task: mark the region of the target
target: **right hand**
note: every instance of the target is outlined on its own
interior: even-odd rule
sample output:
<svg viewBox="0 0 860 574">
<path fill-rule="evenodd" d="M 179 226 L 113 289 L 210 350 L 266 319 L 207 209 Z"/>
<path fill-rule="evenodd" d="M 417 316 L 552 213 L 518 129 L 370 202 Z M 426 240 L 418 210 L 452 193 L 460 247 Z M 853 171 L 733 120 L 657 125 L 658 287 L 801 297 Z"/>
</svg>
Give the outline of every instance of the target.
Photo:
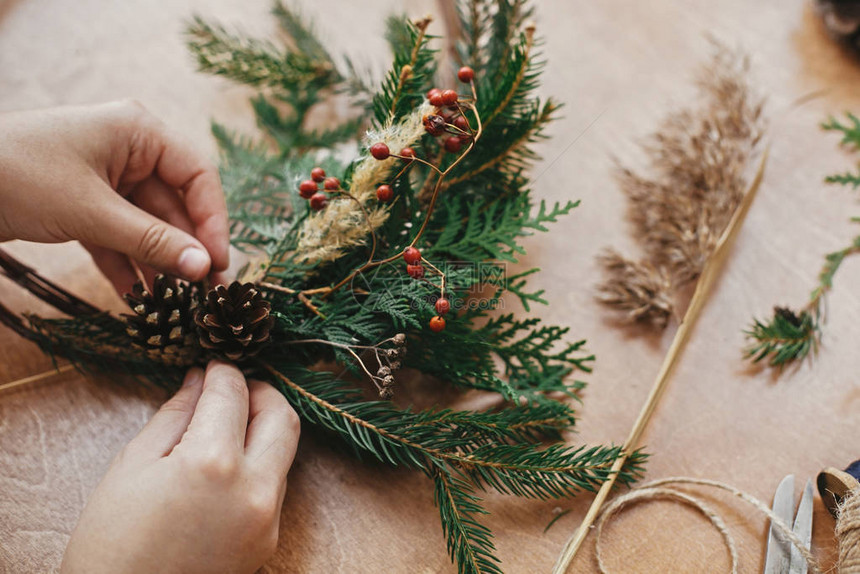
<svg viewBox="0 0 860 574">
<path fill-rule="evenodd" d="M 154 571 L 165 574 L 253 574 L 274 552 L 277 545 L 280 512 L 286 491 L 287 474 L 295 455 L 300 429 L 299 418 L 282 394 L 265 382 L 245 380 L 241 372 L 231 364 L 214 361 L 204 373 L 201 368 L 190 370 L 181 389 L 158 411 L 138 435 L 119 454 L 89 500 L 69 542 L 61 568 L 61 574 L 136 574 Z"/>
</svg>

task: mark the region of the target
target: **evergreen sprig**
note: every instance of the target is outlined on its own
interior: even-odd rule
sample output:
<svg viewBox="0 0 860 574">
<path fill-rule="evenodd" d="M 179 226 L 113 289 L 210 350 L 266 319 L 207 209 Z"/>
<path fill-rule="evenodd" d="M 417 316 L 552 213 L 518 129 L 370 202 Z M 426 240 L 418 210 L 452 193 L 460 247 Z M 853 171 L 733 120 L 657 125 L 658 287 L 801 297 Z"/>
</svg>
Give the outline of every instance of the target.
<svg viewBox="0 0 860 574">
<path fill-rule="evenodd" d="M 584 384 L 571 375 L 590 372 L 593 359 L 582 340 L 569 340 L 569 329 L 504 310 L 508 303 L 519 302 L 527 313 L 533 304 L 547 304 L 543 291 L 528 288 L 537 269 L 507 272 L 525 254 L 521 240 L 572 212 L 578 201 L 551 205 L 534 201 L 526 172 L 537 158 L 534 147 L 558 112 L 559 104 L 536 97 L 541 68 L 534 27 L 526 24 L 533 7 L 523 0 L 469 0 L 458 3 L 465 35 L 456 43 L 463 62 L 475 68 L 474 93 L 462 97 L 471 122 L 484 121 L 462 154 L 442 153 L 437 140 L 423 131 L 421 115 L 430 108 L 424 95 L 439 76 L 428 19 L 413 22 L 395 17 L 386 23 L 394 64 L 374 90 L 372 79 L 359 76 L 350 60 L 338 64 L 308 24 L 279 1 L 273 11 L 287 40 L 283 45 L 239 36 L 197 17 L 188 27 L 189 46 L 202 71 L 258 88 L 251 104 L 262 138 L 233 133 L 217 123 L 211 128 L 222 152 L 221 174 L 231 218 L 232 243 L 252 255 L 244 274 L 265 294 L 275 320 L 270 343 L 244 365 L 279 388 L 307 423 L 340 439 L 360 457 L 418 470 L 432 480 L 450 555 L 461 573 L 500 573 L 491 531 L 482 523 L 481 493 L 490 490 L 536 499 L 564 498 L 600 487 L 621 453 L 616 446 L 568 446 L 561 442 L 577 421 L 572 406 Z M 66 357 L 83 368 L 121 370 L 174 386 L 183 373 L 150 355 L 130 351 L 122 323 L 0 256 L 20 283 L 72 317 L 60 320 L 21 317 L 0 305 L 0 319 L 53 355 Z M 454 411 L 443 406 L 417 411 L 369 396 L 361 378 L 378 385 L 400 367 L 408 367 L 467 389 L 497 394 L 497 407 L 483 411 Z M 308 258 L 303 250 L 304 233 L 326 212 L 314 212 L 295 190 L 316 165 L 337 178 L 348 198 L 331 200 L 354 207 L 353 239 L 321 259 Z M 407 144 L 436 169 L 420 164 L 367 164 L 366 143 L 356 141 L 361 127 L 377 135 L 413 133 Z M 354 117 L 316 126 L 310 119 L 313 107 L 344 91 L 352 95 Z M 403 273 L 402 253 L 409 245 L 419 248 L 432 275 L 418 281 Z M 442 281 L 452 309 L 444 332 L 429 331 Z M 623 485 L 637 479 L 645 456 L 634 452 L 618 477 Z M 389 182 L 397 200 L 383 207 L 365 189 Z M 347 368 L 349 379 L 319 368 L 334 363 Z M 344 166 L 345 144 L 354 146 L 356 159 Z"/>
<path fill-rule="evenodd" d="M 818 283 L 811 293 L 809 302 L 801 309 L 796 311 L 783 307 L 775 307 L 773 316 L 767 322 L 756 319 L 746 333 L 751 342 L 745 353 L 755 362 L 766 361 L 772 367 L 781 367 L 815 354 L 820 344 L 824 320 L 825 297 L 833 287 L 834 277 L 846 258 L 860 251 L 860 235 L 844 248 L 827 254 L 818 278 Z M 847 112 L 845 122 L 833 117 L 821 125 L 823 129 L 840 133 L 842 137 L 840 144 L 854 151 L 860 150 L 860 118 Z M 860 184 L 860 171 L 827 176 L 825 182 L 851 186 L 856 189 Z"/>
</svg>

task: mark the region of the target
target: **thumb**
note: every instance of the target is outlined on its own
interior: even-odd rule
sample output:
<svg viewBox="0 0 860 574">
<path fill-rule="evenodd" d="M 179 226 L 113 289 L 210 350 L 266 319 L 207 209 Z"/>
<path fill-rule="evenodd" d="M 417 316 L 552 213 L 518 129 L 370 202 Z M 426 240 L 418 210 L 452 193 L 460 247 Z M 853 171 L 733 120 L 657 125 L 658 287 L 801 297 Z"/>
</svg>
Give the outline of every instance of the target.
<svg viewBox="0 0 860 574">
<path fill-rule="evenodd" d="M 90 229 L 84 232 L 88 242 L 122 253 L 139 262 L 150 266 L 160 271 L 194 281 L 202 279 L 208 274 L 211 264 L 210 255 L 199 241 L 191 235 L 144 211 L 111 190 L 108 194 L 91 203 Z"/>
<path fill-rule="evenodd" d="M 173 397 L 164 404 L 155 414 L 136 437 L 129 442 L 126 448 L 127 452 L 134 453 L 134 458 L 156 459 L 168 455 L 181 440 L 186 431 L 191 420 L 201 394 L 204 380 L 204 371 L 199 368 L 194 368 L 188 372 L 182 386 Z"/>
</svg>

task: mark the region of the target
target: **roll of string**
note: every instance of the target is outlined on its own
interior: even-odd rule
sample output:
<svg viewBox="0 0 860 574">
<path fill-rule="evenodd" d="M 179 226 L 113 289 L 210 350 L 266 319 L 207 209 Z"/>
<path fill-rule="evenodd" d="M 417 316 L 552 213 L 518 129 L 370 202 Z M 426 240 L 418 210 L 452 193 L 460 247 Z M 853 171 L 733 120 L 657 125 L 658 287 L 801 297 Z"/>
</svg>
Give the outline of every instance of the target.
<svg viewBox="0 0 860 574">
<path fill-rule="evenodd" d="M 689 485 L 714 488 L 728 492 L 752 506 L 759 512 L 768 517 L 781 537 L 797 547 L 800 554 L 807 560 L 809 574 L 821 574 L 821 569 L 811 552 L 793 532 L 790 526 L 772 512 L 769 506 L 753 496 L 725 483 L 713 480 L 683 477 L 671 477 L 647 483 L 616 498 L 604 508 L 595 526 L 595 550 L 599 573 L 610 574 L 605 562 L 601 541 L 603 531 L 612 518 L 628 506 L 658 500 L 673 500 L 694 508 L 706 518 L 720 534 L 729 554 L 730 560 L 730 573 L 738 574 L 738 552 L 736 543 L 724 520 L 710 506 L 694 495 L 668 485 Z M 837 537 L 840 537 L 840 566 L 838 570 L 840 574 L 860 572 L 860 497 L 857 496 L 860 491 L 854 491 L 845 504 L 846 510 L 837 527 Z M 845 520 L 845 533 L 846 551 L 850 556 L 852 567 L 843 571 L 842 562 L 843 539 L 839 535 L 839 525 Z M 848 504 L 853 501 L 853 505 L 849 508 Z"/>
<path fill-rule="evenodd" d="M 843 500 L 839 506 L 836 528 L 836 536 L 839 548 L 838 555 L 837 571 L 841 574 L 851 574 L 860 573 L 860 488 L 854 488 Z"/>
</svg>

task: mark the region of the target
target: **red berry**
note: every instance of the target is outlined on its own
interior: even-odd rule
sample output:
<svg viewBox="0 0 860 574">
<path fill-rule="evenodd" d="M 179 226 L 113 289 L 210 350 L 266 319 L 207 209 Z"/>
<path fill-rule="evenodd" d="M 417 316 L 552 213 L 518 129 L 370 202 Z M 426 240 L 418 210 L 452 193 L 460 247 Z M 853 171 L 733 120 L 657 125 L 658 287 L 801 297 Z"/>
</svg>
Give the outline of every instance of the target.
<svg viewBox="0 0 860 574">
<path fill-rule="evenodd" d="M 469 83 L 473 80 L 474 76 L 474 71 L 471 67 L 465 66 L 460 68 L 457 74 L 459 80 L 464 83 Z"/>
<path fill-rule="evenodd" d="M 415 150 L 410 147 L 405 147 L 400 151 L 400 155 L 406 163 L 411 162 L 416 156 Z"/>
<path fill-rule="evenodd" d="M 462 140 L 457 136 L 451 136 L 445 139 L 444 146 L 445 150 L 451 153 L 455 153 L 459 152 L 462 146 Z"/>
<path fill-rule="evenodd" d="M 431 88 L 426 94 L 427 100 L 431 100 L 434 96 L 441 95 L 441 91 L 437 88 Z"/>
<path fill-rule="evenodd" d="M 390 152 L 389 147 L 384 143 L 381 142 L 373 144 L 370 148 L 370 152 L 373 157 L 378 160 L 385 160 L 390 156 Z"/>
<path fill-rule="evenodd" d="M 442 92 L 441 97 L 444 106 L 452 106 L 456 104 L 458 100 L 458 95 L 456 91 L 448 89 Z"/>
<path fill-rule="evenodd" d="M 312 196 L 317 192 L 317 185 L 314 181 L 310 180 L 305 180 L 300 183 L 299 188 L 299 192 L 302 198 L 308 199 Z"/>
<path fill-rule="evenodd" d="M 332 177 L 327 177 L 324 182 L 324 189 L 331 191 L 340 190 L 340 182 L 338 178 Z"/>
<path fill-rule="evenodd" d="M 424 267 L 421 265 L 413 265 L 409 264 L 411 265 L 407 265 L 407 271 L 408 275 L 415 279 L 421 279 L 424 275 Z"/>
<path fill-rule="evenodd" d="M 433 93 L 428 99 L 430 104 L 437 107 L 441 107 L 445 105 L 445 101 L 443 97 L 443 93 L 437 90 L 437 92 Z"/>
<path fill-rule="evenodd" d="M 320 167 L 316 167 L 311 170 L 310 174 L 313 181 L 317 182 L 321 182 L 325 179 L 326 175 L 325 171 Z"/>
<path fill-rule="evenodd" d="M 405 249 L 403 253 L 403 257 L 407 264 L 413 265 L 418 263 L 421 259 L 421 252 L 417 248 L 409 246 Z"/>
<path fill-rule="evenodd" d="M 310 205 L 313 210 L 317 211 L 321 210 L 326 207 L 328 202 L 328 198 L 325 193 L 320 192 L 316 192 L 310 199 Z"/>
<path fill-rule="evenodd" d="M 424 115 L 423 122 L 426 132 L 435 137 L 440 135 L 444 132 L 446 123 L 445 119 L 439 115 L 434 114 L 425 116 Z"/>
<path fill-rule="evenodd" d="M 444 315 L 449 312 L 450 308 L 450 304 L 448 300 L 444 297 L 440 297 L 440 298 L 436 300 L 435 305 L 436 312 L 440 315 Z"/>
<path fill-rule="evenodd" d="M 431 319 L 429 323 L 429 327 L 431 331 L 438 333 L 445 329 L 446 323 L 445 319 L 440 316 L 436 316 Z"/>
<path fill-rule="evenodd" d="M 459 129 L 465 132 L 469 131 L 469 126 L 468 122 L 464 116 L 460 115 L 453 120 L 453 125 Z"/>
<path fill-rule="evenodd" d="M 388 184 L 384 184 L 377 187 L 376 194 L 378 201 L 383 202 L 388 202 L 392 200 L 394 195 L 392 188 Z"/>
</svg>

